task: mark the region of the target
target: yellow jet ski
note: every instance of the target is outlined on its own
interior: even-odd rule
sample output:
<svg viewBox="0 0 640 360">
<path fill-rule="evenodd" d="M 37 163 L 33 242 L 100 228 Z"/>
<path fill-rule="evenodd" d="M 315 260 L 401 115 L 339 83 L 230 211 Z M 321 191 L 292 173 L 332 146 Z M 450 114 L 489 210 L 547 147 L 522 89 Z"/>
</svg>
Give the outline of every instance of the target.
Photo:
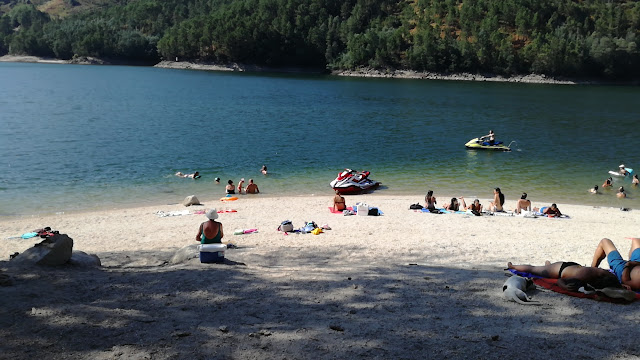
<svg viewBox="0 0 640 360">
<path fill-rule="evenodd" d="M 507 151 L 511 151 L 510 147 L 506 145 L 501 141 L 495 141 L 492 145 L 487 141 L 483 140 L 479 138 L 473 138 L 465 144 L 466 149 L 486 150 Z"/>
</svg>

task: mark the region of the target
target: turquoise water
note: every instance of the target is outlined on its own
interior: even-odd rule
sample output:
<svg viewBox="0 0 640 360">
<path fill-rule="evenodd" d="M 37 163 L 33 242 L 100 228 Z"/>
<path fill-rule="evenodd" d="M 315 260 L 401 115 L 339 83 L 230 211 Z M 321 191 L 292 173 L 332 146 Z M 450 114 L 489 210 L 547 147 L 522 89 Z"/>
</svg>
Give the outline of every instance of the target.
<svg viewBox="0 0 640 360">
<path fill-rule="evenodd" d="M 631 199 L 617 200 L 613 190 L 598 196 L 587 194 L 588 187 L 601 184 L 620 163 L 640 170 L 638 150 L 639 87 L 577 86 L 354 78 L 326 76 L 282 75 L 206 72 L 133 67 L 0 63 L 0 215 L 47 213 L 163 202 L 174 203 L 193 193 L 205 198 L 223 195 L 223 185 L 213 185 L 214 176 L 237 183 L 241 177 L 255 179 L 264 195 L 331 195 L 328 183 L 345 167 L 371 170 L 371 177 L 385 184 L 379 194 L 422 194 L 431 188 L 439 196 L 459 195 L 491 198 L 493 186 L 500 186 L 510 201 L 526 190 L 531 200 L 638 208 L 640 204 L 640 190 L 631 188 L 629 181 L 615 179 L 615 187 L 625 184 Z M 499 140 L 516 142 L 511 153 L 468 151 L 463 143 L 493 128 Z M 197 181 L 172 176 L 176 172 L 200 171 L 203 177 Z M 269 166 L 269 175 L 265 177 L 258 172 L 263 163 Z"/>
</svg>

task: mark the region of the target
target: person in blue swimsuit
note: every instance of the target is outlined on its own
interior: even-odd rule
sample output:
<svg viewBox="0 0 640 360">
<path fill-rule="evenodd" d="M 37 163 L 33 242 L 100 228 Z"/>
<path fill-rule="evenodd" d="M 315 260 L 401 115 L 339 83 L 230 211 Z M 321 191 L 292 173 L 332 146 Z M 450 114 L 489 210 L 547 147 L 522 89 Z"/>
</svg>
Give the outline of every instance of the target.
<svg viewBox="0 0 640 360">
<path fill-rule="evenodd" d="M 201 224 L 197 235 L 195 240 L 202 244 L 206 244 L 221 243 L 223 236 L 223 227 L 221 223 L 214 220 L 218 218 L 218 215 L 216 209 L 211 209 L 204 214 L 209 220 Z"/>
<path fill-rule="evenodd" d="M 633 290 L 640 290 L 640 238 L 629 238 L 632 242 L 629 254 L 629 261 L 624 260 L 611 240 L 604 237 L 599 243 L 594 255 L 592 262 L 592 267 L 598 267 L 602 260 L 606 257 L 610 268 L 612 270 L 624 287 Z"/>
<path fill-rule="evenodd" d="M 571 291 L 577 291 L 586 284 L 588 284 L 597 289 L 601 289 L 607 287 L 622 288 L 621 284 L 616 276 L 607 270 L 594 267 L 583 266 L 574 262 L 559 262 L 551 263 L 547 260 L 544 266 L 520 265 L 514 265 L 508 261 L 507 268 L 540 276 L 545 278 L 558 279 L 557 284 L 564 289 Z"/>
</svg>

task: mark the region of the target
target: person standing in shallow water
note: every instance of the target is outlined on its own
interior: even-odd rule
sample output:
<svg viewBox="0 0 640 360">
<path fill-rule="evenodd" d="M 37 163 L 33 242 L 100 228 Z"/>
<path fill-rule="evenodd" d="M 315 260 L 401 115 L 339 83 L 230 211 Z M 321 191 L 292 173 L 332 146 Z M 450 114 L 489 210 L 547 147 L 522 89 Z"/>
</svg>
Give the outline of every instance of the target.
<svg viewBox="0 0 640 360">
<path fill-rule="evenodd" d="M 261 172 L 263 175 L 267 175 L 267 166 L 263 164 L 262 169 L 261 167 Z"/>
</svg>

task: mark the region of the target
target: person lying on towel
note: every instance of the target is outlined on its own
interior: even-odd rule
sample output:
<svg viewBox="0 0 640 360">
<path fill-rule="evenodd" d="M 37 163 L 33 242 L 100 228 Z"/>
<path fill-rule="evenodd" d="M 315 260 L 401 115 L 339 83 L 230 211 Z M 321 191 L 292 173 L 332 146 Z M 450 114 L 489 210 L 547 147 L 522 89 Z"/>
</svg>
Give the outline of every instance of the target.
<svg viewBox="0 0 640 360">
<path fill-rule="evenodd" d="M 576 292 L 587 284 L 596 289 L 602 289 L 608 287 L 619 288 L 623 288 L 616 275 L 607 270 L 594 267 L 583 266 L 574 262 L 559 262 L 551 263 L 547 260 L 544 266 L 520 265 L 514 265 L 509 261 L 507 265 L 508 269 L 512 269 L 537 275 L 545 278 L 558 279 L 557 284 L 562 288 L 566 290 Z"/>
<path fill-rule="evenodd" d="M 606 257 L 610 268 L 615 274 L 624 287 L 631 290 L 640 290 L 640 238 L 626 238 L 631 240 L 631 244 L 629 254 L 629 261 L 624 260 L 614 244 L 610 239 L 603 238 L 598 245 L 593 257 L 592 264 L 593 267 L 598 267 L 602 261 Z"/>
</svg>

